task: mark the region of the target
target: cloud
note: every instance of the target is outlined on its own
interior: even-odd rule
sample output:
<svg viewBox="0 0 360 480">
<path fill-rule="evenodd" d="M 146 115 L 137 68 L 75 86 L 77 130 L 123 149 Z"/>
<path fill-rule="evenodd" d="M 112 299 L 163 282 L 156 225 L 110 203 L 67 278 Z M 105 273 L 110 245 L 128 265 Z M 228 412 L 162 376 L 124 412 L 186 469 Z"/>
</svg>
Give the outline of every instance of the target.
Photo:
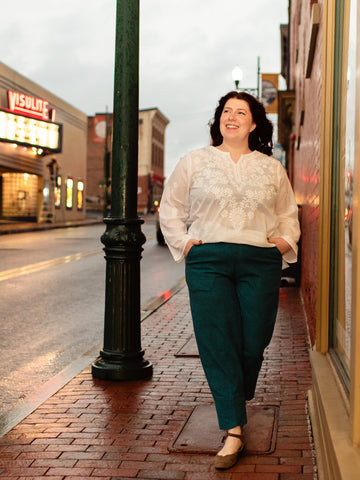
<svg viewBox="0 0 360 480">
<path fill-rule="evenodd" d="M 207 123 L 212 116 L 219 97 L 233 88 L 231 70 L 238 63 L 244 71 L 244 87 L 257 87 L 257 57 L 260 56 L 262 71 L 271 73 L 280 71 L 280 23 L 287 23 L 287 0 L 198 0 L 140 0 L 140 108 L 158 107 L 170 121 L 166 134 L 166 173 L 169 174 L 180 157 L 190 149 L 197 148 L 209 142 Z M 0 32 L 0 60 L 89 115 L 113 108 L 113 93 L 116 0 L 64 0 L 57 2 L 46 0 L 3 0 L 1 5 L 3 22 Z"/>
<path fill-rule="evenodd" d="M 280 71 L 280 23 L 287 23 L 287 4 L 286 0 L 265 1 L 212 1 L 174 0 L 167 2 L 158 0 L 142 2 L 141 56 L 140 99 L 143 106 L 158 106 L 171 121 L 167 129 L 167 173 L 171 171 L 178 160 L 188 149 L 197 148 L 209 142 L 209 137 L 207 125 L 212 116 L 219 97 L 233 88 L 231 73 L 236 63 L 240 65 L 244 73 L 244 87 L 257 87 L 257 56 L 266 71 L 275 72 Z"/>
</svg>

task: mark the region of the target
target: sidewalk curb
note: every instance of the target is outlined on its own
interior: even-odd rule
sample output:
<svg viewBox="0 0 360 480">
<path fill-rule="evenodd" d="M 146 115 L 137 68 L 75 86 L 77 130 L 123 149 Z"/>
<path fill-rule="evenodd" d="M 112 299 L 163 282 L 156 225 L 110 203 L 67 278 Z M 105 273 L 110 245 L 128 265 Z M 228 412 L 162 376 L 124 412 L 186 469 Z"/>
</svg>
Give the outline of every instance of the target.
<svg viewBox="0 0 360 480">
<path fill-rule="evenodd" d="M 80 357 L 65 368 L 49 380 L 37 391 L 27 396 L 24 400 L 17 404 L 10 410 L 4 413 L 0 417 L 0 438 L 8 432 L 25 418 L 38 408 L 38 407 L 62 388 L 92 362 L 94 361 L 102 345 L 99 345 L 86 352 Z"/>
<path fill-rule="evenodd" d="M 76 220 L 59 223 L 45 223 L 17 222 L 6 224 L 0 224 L 0 235 L 4 235 L 49 230 L 63 228 L 68 228 L 85 226 L 89 226 L 99 224 L 104 224 L 105 228 L 104 217 L 94 217 L 90 216 L 83 219 Z M 149 223 L 155 223 L 154 219 L 143 216 L 139 216 L 139 218 L 145 221 L 146 217 Z"/>
<path fill-rule="evenodd" d="M 88 219 L 63 223 L 54 224 L 50 223 L 38 223 L 30 224 L 32 223 L 2 225 L 0 229 L 0 235 L 6 235 L 39 231 L 52 230 L 52 229 L 67 228 L 77 227 L 84 226 L 89 226 L 103 223 L 103 219 Z"/>
<path fill-rule="evenodd" d="M 162 294 L 153 298 L 141 311 L 141 322 L 143 321 L 155 312 L 162 306 L 166 303 L 175 295 L 184 288 L 186 284 L 185 282 L 185 278 L 181 279 L 176 285 Z"/>
</svg>

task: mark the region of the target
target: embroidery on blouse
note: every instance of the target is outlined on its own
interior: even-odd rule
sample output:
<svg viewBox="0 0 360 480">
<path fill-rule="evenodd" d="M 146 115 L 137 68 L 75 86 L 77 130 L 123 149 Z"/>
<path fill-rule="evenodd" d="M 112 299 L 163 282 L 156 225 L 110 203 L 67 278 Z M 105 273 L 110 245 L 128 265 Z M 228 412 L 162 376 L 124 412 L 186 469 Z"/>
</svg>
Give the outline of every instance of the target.
<svg viewBox="0 0 360 480">
<path fill-rule="evenodd" d="M 192 188 L 197 191 L 196 196 L 200 195 L 219 205 L 220 215 L 224 220 L 228 219 L 234 227 L 253 219 L 258 208 L 262 205 L 271 207 L 278 189 L 275 183 L 276 175 L 274 163 L 261 155 L 246 159 L 240 159 L 238 164 L 232 164 L 230 159 L 219 158 L 219 154 L 209 149 L 204 154 L 194 158 L 194 172 Z"/>
</svg>

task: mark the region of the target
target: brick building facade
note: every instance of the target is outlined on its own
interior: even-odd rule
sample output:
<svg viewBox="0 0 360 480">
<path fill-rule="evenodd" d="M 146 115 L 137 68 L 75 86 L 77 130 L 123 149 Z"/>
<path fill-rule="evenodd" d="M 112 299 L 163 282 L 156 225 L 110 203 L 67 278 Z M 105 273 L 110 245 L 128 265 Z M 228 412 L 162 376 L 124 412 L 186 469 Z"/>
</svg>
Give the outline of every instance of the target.
<svg viewBox="0 0 360 480">
<path fill-rule="evenodd" d="M 309 53 L 306 40 L 310 37 L 312 28 L 311 17 L 311 1 L 303 2 L 302 8 L 293 4 L 290 13 L 290 38 L 289 89 L 295 92 L 295 110 L 290 160 L 293 173 L 292 180 L 297 202 L 301 207 L 302 237 L 302 249 L 306 254 L 306 260 L 302 265 L 302 288 L 310 335 L 312 344 L 316 342 L 316 318 L 318 271 L 319 216 L 320 200 L 320 163 L 322 80 L 322 55 L 323 25 L 319 23 L 316 45 L 312 62 L 311 75 L 307 78 L 308 63 L 307 58 Z"/>
<path fill-rule="evenodd" d="M 139 110 L 138 174 L 138 212 L 144 214 L 155 211 L 162 195 L 164 178 L 165 144 L 165 129 L 169 122 L 167 118 L 156 108 Z M 112 114 L 97 114 L 88 118 L 88 165 L 87 180 L 88 184 L 87 197 L 88 209 L 103 211 L 107 200 L 110 196 L 111 155 L 113 130 L 112 125 Z"/>
<path fill-rule="evenodd" d="M 4 223 L 15 221 L 23 221 L 41 223 L 62 223 L 68 221 L 85 219 L 86 160 L 87 116 L 82 112 L 18 72 L 0 62 L 0 221 Z"/>
<path fill-rule="evenodd" d="M 289 5 L 289 24 L 284 43 L 289 42 L 282 54 L 288 91 L 279 93 L 279 130 L 283 145 L 287 150 L 287 165 L 297 201 L 301 208 L 301 288 L 310 336 L 313 384 L 308 396 L 308 400 L 316 448 L 320 480 L 357 480 L 360 470 L 360 305 L 358 299 L 360 284 L 359 226 L 360 118 L 360 11 L 355 0 L 290 0 Z"/>
</svg>

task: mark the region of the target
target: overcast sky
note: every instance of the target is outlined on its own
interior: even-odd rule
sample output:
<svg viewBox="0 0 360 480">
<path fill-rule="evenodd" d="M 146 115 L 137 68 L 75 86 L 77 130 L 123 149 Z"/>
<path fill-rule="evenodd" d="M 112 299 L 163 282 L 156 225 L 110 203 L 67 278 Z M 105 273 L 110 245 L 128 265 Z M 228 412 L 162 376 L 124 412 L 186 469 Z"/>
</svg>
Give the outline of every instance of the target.
<svg viewBox="0 0 360 480">
<path fill-rule="evenodd" d="M 139 105 L 141 109 L 156 107 L 171 121 L 166 130 L 165 175 L 170 174 L 176 163 L 187 151 L 209 144 L 208 123 L 221 96 L 233 89 L 232 70 L 237 63 L 243 70 L 243 87 L 255 88 L 257 84 L 257 59 L 259 55 L 262 73 L 280 73 L 280 24 L 288 22 L 288 0 L 140 0 L 140 94 Z M 90 116 L 96 113 L 113 110 L 113 88 L 116 0 L 6 0 L 1 0 L 0 60 Z"/>
</svg>

